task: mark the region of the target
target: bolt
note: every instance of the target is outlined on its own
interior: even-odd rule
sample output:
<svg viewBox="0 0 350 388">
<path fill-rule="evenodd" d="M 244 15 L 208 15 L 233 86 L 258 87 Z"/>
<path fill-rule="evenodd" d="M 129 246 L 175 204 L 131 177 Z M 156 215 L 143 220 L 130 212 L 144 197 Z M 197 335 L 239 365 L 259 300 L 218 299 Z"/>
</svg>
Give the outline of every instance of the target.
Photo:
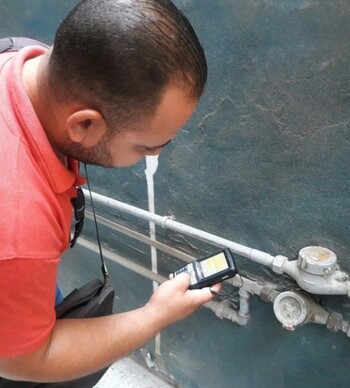
<svg viewBox="0 0 350 388">
<path fill-rule="evenodd" d="M 331 313 L 326 323 L 327 327 L 330 331 L 337 332 L 337 331 L 342 329 L 342 326 L 343 318 L 341 314 L 334 312 L 332 313 Z"/>
</svg>

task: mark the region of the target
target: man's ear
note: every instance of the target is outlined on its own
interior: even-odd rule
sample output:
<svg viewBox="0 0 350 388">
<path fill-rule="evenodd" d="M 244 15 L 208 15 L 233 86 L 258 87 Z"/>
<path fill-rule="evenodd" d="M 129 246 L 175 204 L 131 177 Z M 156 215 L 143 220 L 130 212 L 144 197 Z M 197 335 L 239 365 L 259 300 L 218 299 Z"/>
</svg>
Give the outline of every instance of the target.
<svg viewBox="0 0 350 388">
<path fill-rule="evenodd" d="M 96 145 L 103 135 L 107 132 L 107 128 L 106 123 L 101 113 L 96 110 L 90 109 L 83 109 L 75 112 L 70 115 L 67 119 L 66 124 L 66 128 L 69 137 L 73 142 L 82 144 L 86 147 L 90 147 Z"/>
</svg>

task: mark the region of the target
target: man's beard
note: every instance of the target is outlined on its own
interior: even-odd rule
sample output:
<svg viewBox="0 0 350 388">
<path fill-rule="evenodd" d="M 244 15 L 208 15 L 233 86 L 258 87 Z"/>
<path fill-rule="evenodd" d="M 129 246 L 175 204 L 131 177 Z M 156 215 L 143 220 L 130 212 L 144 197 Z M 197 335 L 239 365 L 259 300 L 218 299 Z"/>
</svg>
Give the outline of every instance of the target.
<svg viewBox="0 0 350 388">
<path fill-rule="evenodd" d="M 83 147 L 80 143 L 75 143 L 70 140 L 67 140 L 58 145 L 59 151 L 63 154 L 69 158 L 75 159 L 83 163 L 101 166 L 104 167 L 113 167 L 113 159 L 109 148 L 110 136 L 105 134 L 100 140 L 98 144 L 94 147 L 88 148 Z"/>
</svg>

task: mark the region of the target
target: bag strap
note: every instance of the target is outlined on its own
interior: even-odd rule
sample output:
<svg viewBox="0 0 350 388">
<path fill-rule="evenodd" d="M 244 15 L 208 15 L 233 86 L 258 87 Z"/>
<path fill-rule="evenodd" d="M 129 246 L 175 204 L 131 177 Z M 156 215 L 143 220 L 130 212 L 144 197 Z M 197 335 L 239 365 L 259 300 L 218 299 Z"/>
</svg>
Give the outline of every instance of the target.
<svg viewBox="0 0 350 388">
<path fill-rule="evenodd" d="M 84 163 L 85 174 L 89 192 L 91 204 L 91 206 L 93 214 L 96 233 L 97 242 L 98 244 L 101 263 L 101 269 L 103 276 L 104 280 L 104 284 L 107 285 L 109 284 L 109 275 L 105 261 L 103 256 L 99 232 L 94 205 L 92 195 L 89 178 L 88 177 L 87 165 Z"/>
<path fill-rule="evenodd" d="M 33 39 L 22 37 L 6 37 L 0 39 L 0 53 L 7 52 L 13 52 L 18 51 L 23 48 L 27 46 L 34 45 L 43 47 L 48 48 L 49 46 L 43 43 Z"/>
<path fill-rule="evenodd" d="M 8 51 L 13 48 L 13 40 L 10 38 L 3 38 L 1 39 L 0 40 L 0 53 L 2 53 L 6 51 Z"/>
</svg>

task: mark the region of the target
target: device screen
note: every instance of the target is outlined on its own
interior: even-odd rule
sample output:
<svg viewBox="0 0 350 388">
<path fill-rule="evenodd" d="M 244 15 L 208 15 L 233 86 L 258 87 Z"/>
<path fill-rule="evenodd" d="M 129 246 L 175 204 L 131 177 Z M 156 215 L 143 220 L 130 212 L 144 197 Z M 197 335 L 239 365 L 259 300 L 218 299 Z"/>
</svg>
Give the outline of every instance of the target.
<svg viewBox="0 0 350 388">
<path fill-rule="evenodd" d="M 217 252 L 215 252 L 209 256 L 201 258 L 181 267 L 172 274 L 176 276 L 184 272 L 190 275 L 191 279 L 189 289 L 197 289 L 210 286 L 222 281 L 233 277 L 238 273 L 237 270 L 232 253 L 227 248 Z"/>
<path fill-rule="evenodd" d="M 229 268 L 229 266 L 224 253 L 220 252 L 218 254 L 201 261 L 197 262 L 198 267 L 197 267 L 200 271 L 203 278 L 205 278 L 211 276 L 215 274 L 223 271 Z"/>
</svg>

